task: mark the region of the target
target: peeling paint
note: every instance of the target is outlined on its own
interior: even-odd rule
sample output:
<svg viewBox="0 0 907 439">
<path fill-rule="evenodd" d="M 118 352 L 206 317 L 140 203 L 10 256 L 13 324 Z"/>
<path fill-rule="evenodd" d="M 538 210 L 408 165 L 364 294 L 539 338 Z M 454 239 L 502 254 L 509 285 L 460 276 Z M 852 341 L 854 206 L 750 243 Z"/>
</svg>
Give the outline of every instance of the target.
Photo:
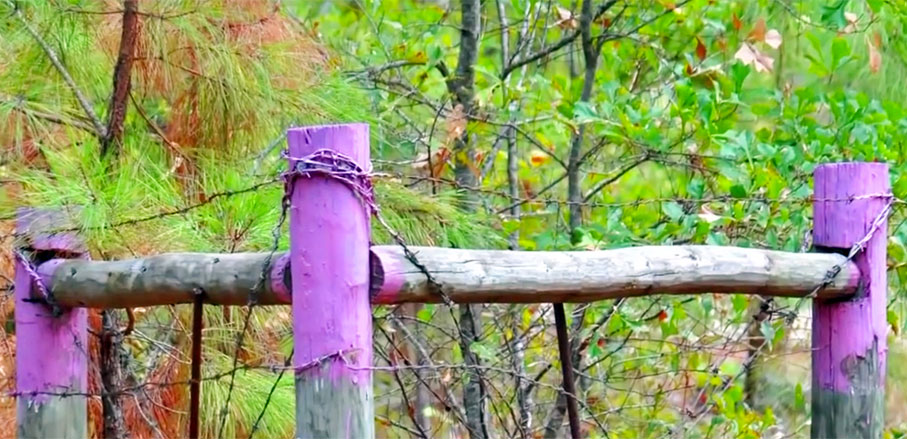
<svg viewBox="0 0 907 439">
<path fill-rule="evenodd" d="M 811 438 L 880 438 L 883 421 L 884 382 L 887 352 L 886 337 L 888 327 L 885 314 L 887 287 L 886 262 L 886 225 L 883 221 L 853 260 L 860 274 L 858 294 L 847 300 L 830 301 L 814 300 L 812 346 L 813 383 L 812 394 L 812 416 Z M 838 249 L 844 252 L 867 235 L 888 201 L 885 195 L 890 193 L 888 167 L 883 163 L 838 163 L 819 166 L 815 172 L 814 241 L 817 248 Z"/>
</svg>

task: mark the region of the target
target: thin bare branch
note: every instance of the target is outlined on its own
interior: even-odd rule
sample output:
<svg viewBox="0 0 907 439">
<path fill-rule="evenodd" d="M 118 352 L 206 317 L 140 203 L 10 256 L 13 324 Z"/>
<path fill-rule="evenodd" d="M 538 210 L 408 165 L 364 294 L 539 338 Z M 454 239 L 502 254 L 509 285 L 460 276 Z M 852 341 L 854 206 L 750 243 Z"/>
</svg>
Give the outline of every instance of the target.
<svg viewBox="0 0 907 439">
<path fill-rule="evenodd" d="M 73 93 L 92 125 L 95 136 L 100 139 L 106 137 L 106 130 L 101 120 L 94 111 L 93 105 L 87 96 L 80 89 L 54 50 L 47 42 L 28 21 L 21 10 L 18 5 L 7 0 L 7 2 L 14 10 L 14 14 L 26 30 L 39 45 L 55 68 L 62 77 L 64 81 Z"/>
</svg>

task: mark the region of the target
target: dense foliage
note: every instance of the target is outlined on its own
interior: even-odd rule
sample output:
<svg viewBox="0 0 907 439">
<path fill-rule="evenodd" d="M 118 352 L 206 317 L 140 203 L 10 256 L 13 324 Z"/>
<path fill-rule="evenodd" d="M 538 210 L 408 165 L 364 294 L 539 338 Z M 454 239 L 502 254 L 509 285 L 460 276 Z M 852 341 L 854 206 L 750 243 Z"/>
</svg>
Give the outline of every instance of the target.
<svg viewBox="0 0 907 439">
<path fill-rule="evenodd" d="M 441 246 L 538 250 L 591 250 L 646 244 L 715 244 L 809 251 L 811 173 L 818 163 L 851 160 L 888 162 L 896 198 L 907 199 L 907 91 L 897 86 L 907 70 L 907 9 L 900 2 L 879 0 L 734 1 L 486 0 L 239 1 L 163 0 L 141 2 L 137 45 L 122 139 L 114 153 L 103 155 L 96 125 L 112 108 L 111 86 L 120 38 L 123 2 L 111 0 L 51 0 L 40 2 L 0 2 L 0 206 L 8 219 L 16 206 L 80 207 L 74 218 L 95 257 L 108 259 L 178 250 L 226 252 L 270 249 L 280 210 L 283 131 L 291 125 L 351 121 L 371 122 L 378 200 L 390 225 L 412 243 Z M 798 301 L 709 294 L 602 302 L 571 310 L 584 427 L 590 437 L 802 437 L 808 434 L 809 306 Z M 458 314 L 442 305 L 375 309 L 375 347 L 380 369 L 375 376 L 378 437 L 563 437 L 564 407 L 550 305 L 488 306 Z M 266 369 L 283 363 L 291 347 L 288 310 L 256 309 L 240 359 L 253 368 L 239 372 L 224 437 L 248 436 L 265 404 L 269 406 L 257 433 L 268 438 L 292 434 L 293 381 Z M 187 308 L 136 310 L 136 331 L 125 340 L 135 381 L 184 380 L 188 372 Z M 907 228 L 898 202 L 889 224 L 890 323 L 887 437 L 907 435 L 902 389 L 907 379 L 897 360 L 907 358 L 902 334 L 907 324 Z M 203 384 L 205 436 L 216 437 L 227 396 L 236 340 L 247 315 L 243 309 L 209 309 L 206 315 L 205 376 L 219 376 Z M 122 399 L 129 429 L 137 436 L 173 435 L 184 430 L 185 414 L 159 408 L 185 406 L 185 388 L 175 386 Z M 465 318 L 478 325 L 478 339 L 465 342 L 458 331 Z M 461 388 L 479 383 L 486 398 L 466 401 Z M 390 242 L 388 231 L 375 226 L 375 241 Z M 11 377 L 8 354 L 1 373 Z"/>
</svg>

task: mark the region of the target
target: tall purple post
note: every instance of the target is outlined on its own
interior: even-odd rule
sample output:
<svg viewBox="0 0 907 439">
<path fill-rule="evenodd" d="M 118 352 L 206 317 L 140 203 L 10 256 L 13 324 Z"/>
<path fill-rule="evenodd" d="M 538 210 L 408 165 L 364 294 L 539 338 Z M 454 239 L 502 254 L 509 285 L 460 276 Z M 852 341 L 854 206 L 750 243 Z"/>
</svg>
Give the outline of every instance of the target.
<svg viewBox="0 0 907 439">
<path fill-rule="evenodd" d="M 860 288 L 855 297 L 844 301 L 814 301 L 812 351 L 812 413 L 811 438 L 879 438 L 882 434 L 884 411 L 884 385 L 887 347 L 886 300 L 887 285 L 886 264 L 887 224 L 882 214 L 890 200 L 888 165 L 881 163 L 838 163 L 819 166 L 814 172 L 814 243 L 817 248 L 826 251 L 846 252 L 874 229 L 868 241 L 854 259 L 861 272 Z"/>
<path fill-rule="evenodd" d="M 57 317 L 48 305 L 34 301 L 42 296 L 36 285 L 38 275 L 30 261 L 17 260 L 15 272 L 16 385 L 17 389 L 17 437 L 22 438 L 46 438 L 79 439 L 88 437 L 87 420 L 87 312 L 84 308 L 66 309 Z M 22 247 L 38 257 L 78 257 L 86 253 L 75 234 L 48 235 L 44 232 L 61 226 L 60 216 L 51 212 L 19 209 L 16 232 L 23 238 Z"/>
<path fill-rule="evenodd" d="M 372 390 L 372 318 L 369 297 L 369 256 L 370 220 L 368 211 L 350 187 L 335 179 L 321 175 L 292 179 L 290 215 L 290 255 L 294 333 L 297 438 L 374 438 L 374 412 Z M 294 170 L 299 159 L 322 148 L 346 155 L 365 170 L 370 170 L 368 124 L 343 124 L 289 129 L 288 136 L 290 169 Z"/>
</svg>

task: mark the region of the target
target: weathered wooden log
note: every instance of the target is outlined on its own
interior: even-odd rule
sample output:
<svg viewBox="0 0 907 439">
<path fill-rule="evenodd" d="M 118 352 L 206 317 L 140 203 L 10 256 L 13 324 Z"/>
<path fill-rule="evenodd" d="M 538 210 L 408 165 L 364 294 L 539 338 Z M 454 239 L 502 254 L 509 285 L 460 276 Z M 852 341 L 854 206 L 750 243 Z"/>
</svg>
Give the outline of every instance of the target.
<svg viewBox="0 0 907 439">
<path fill-rule="evenodd" d="M 288 254 L 280 251 L 272 256 L 268 253 L 236 253 L 228 254 L 178 253 L 157 255 L 140 259 L 113 261 L 53 260 L 41 265 L 37 271 L 51 279 L 50 286 L 54 298 L 62 305 L 73 307 L 104 308 L 130 308 L 183 303 L 193 303 L 196 294 L 204 294 L 206 303 L 222 305 L 244 305 L 249 302 L 250 294 L 255 290 L 259 304 L 290 304 Z"/>
<path fill-rule="evenodd" d="M 812 337 L 812 411 L 811 434 L 812 439 L 837 438 L 869 439 L 883 437 L 887 340 L 888 324 L 886 318 L 887 298 L 887 209 L 891 200 L 888 167 L 886 163 L 838 163 L 819 166 L 815 171 L 814 245 L 847 253 L 853 245 L 870 236 L 854 259 L 861 274 L 862 291 L 848 300 L 838 301 L 817 300 L 813 302 Z"/>
<path fill-rule="evenodd" d="M 659 294 L 726 293 L 756 294 L 794 297 L 807 295 L 823 282 L 827 271 L 841 263 L 841 271 L 828 286 L 819 290 L 816 297 L 823 299 L 846 297 L 855 291 L 860 270 L 839 254 L 795 253 L 745 248 L 710 246 L 646 246 L 599 251 L 577 252 L 531 252 L 410 247 L 418 261 L 426 267 L 445 294 L 458 303 L 504 303 L 589 302 L 598 300 Z M 223 305 L 244 305 L 263 272 L 267 253 L 210 254 L 177 253 L 159 255 L 141 259 L 107 262 L 75 260 L 54 260 L 39 267 L 39 271 L 51 280 L 53 296 L 61 305 L 99 308 L 150 306 L 192 302 L 198 288 L 204 292 L 207 303 Z M 442 298 L 419 269 L 407 259 L 399 246 L 372 246 L 371 300 L 372 304 L 421 303 L 441 302 Z M 290 304 L 290 272 L 286 253 L 277 253 L 264 271 L 266 278 L 257 303 L 264 305 Z"/>
<path fill-rule="evenodd" d="M 830 298 L 851 295 L 855 290 L 860 271 L 842 256 L 834 254 L 796 253 L 744 248 L 712 246 L 644 246 L 601 251 L 575 252 L 535 252 L 451 249 L 426 247 L 410 247 L 417 261 L 426 267 L 442 292 L 455 302 L 515 303 L 582 302 L 657 294 L 736 293 L 799 297 L 807 295 L 823 282 L 828 271 L 840 263 L 842 270 L 827 287 L 818 290 L 818 298 Z M 401 248 L 393 246 L 377 246 L 372 249 L 378 262 L 373 265 L 380 283 L 372 299 L 372 303 L 387 304 L 410 302 L 440 302 L 443 298 L 417 266 L 406 258 Z"/>
</svg>

